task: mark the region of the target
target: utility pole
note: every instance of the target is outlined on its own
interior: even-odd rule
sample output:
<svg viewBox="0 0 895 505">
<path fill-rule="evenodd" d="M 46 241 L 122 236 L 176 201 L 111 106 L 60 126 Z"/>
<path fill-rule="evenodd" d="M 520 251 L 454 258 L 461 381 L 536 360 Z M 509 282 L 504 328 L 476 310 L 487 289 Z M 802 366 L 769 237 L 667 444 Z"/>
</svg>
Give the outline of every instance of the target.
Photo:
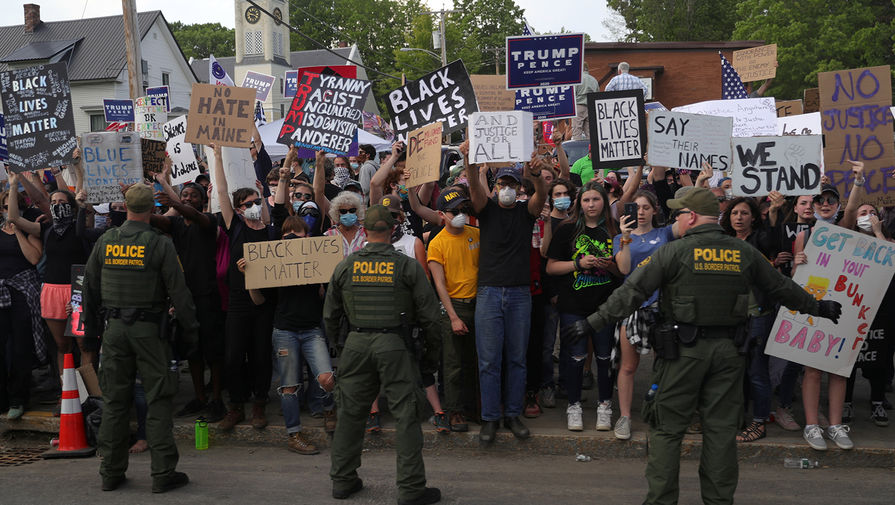
<svg viewBox="0 0 895 505">
<path fill-rule="evenodd" d="M 500 57 L 499 59 L 500 53 L 506 48 L 484 48 L 483 51 L 494 53 L 495 71 L 495 75 L 500 75 Z"/>
<path fill-rule="evenodd" d="M 135 99 L 143 95 L 142 81 L 142 62 L 140 46 L 140 38 L 139 25 L 136 13 L 136 9 L 135 0 L 122 0 L 127 63 L 130 95 L 131 99 Z"/>
<path fill-rule="evenodd" d="M 445 16 L 450 13 L 459 12 L 459 10 L 448 10 L 442 9 L 438 11 L 429 11 L 428 14 L 431 15 L 440 15 L 440 27 L 441 53 L 441 58 L 442 66 L 447 66 L 446 48 L 445 25 Z"/>
</svg>

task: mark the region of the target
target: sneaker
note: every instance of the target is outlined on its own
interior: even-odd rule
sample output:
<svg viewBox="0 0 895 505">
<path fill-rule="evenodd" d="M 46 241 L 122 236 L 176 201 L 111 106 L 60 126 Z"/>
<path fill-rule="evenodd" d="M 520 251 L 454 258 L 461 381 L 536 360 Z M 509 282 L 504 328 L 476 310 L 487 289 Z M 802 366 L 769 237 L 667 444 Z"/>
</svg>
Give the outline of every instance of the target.
<svg viewBox="0 0 895 505">
<path fill-rule="evenodd" d="M 582 385 L 582 390 L 592 390 L 594 386 L 594 377 L 592 371 L 585 371 L 583 376 Z"/>
<path fill-rule="evenodd" d="M 180 410 L 175 414 L 175 417 L 182 417 L 197 414 L 206 409 L 206 404 L 195 398 L 189 402 Z"/>
<path fill-rule="evenodd" d="M 468 424 L 465 419 L 464 415 L 460 412 L 453 412 L 450 417 L 450 427 L 451 431 L 458 432 L 468 432 Z"/>
<path fill-rule="evenodd" d="M 885 427 L 889 425 L 888 415 L 886 410 L 881 402 L 874 402 L 873 405 L 873 412 L 871 418 L 876 425 L 881 427 Z"/>
<path fill-rule="evenodd" d="M 452 430 L 446 413 L 442 411 L 434 413 L 436 414 L 433 417 L 433 424 L 435 425 L 437 433 L 448 433 Z"/>
<path fill-rule="evenodd" d="M 599 431 L 608 431 L 612 429 L 611 419 L 612 415 L 612 401 L 604 401 L 599 404 L 597 410 L 597 416 L 596 429 Z"/>
<path fill-rule="evenodd" d="M 823 451 L 827 450 L 827 444 L 823 437 L 823 433 L 821 429 L 818 425 L 806 425 L 803 432 L 803 437 L 812 449 Z"/>
<path fill-rule="evenodd" d="M 19 419 L 23 416 L 24 412 L 24 407 L 20 405 L 15 405 L 10 407 L 7 413 L 7 420 L 15 420 Z"/>
<path fill-rule="evenodd" d="M 840 449 L 849 450 L 853 448 L 854 446 L 853 442 L 849 439 L 848 433 L 850 430 L 849 426 L 844 424 L 840 424 L 836 425 L 833 425 L 827 428 L 827 435 Z"/>
<path fill-rule="evenodd" d="M 583 422 L 582 415 L 583 411 L 580 402 L 570 404 L 567 408 L 567 428 L 571 431 L 583 431 Z"/>
<path fill-rule="evenodd" d="M 524 406 L 523 416 L 527 418 L 536 418 L 540 416 L 542 412 L 538 404 L 536 395 L 533 391 L 526 394 L 525 408 Z"/>
<path fill-rule="evenodd" d="M 224 401 L 220 399 L 210 401 L 207 407 L 206 418 L 208 422 L 212 423 L 217 422 L 223 419 L 227 415 L 227 410 L 223 402 Z"/>
<path fill-rule="evenodd" d="M 818 422 L 819 426 L 823 429 L 826 429 L 830 427 L 830 423 L 827 417 L 822 412 L 818 412 Z"/>
<path fill-rule="evenodd" d="M 218 425 L 218 429 L 225 432 L 230 431 L 239 423 L 245 420 L 245 416 L 243 408 L 241 406 L 237 409 L 231 409 L 221 421 Z"/>
<path fill-rule="evenodd" d="M 327 434 L 331 434 L 335 431 L 337 423 L 337 416 L 335 408 L 324 411 L 324 429 Z"/>
<path fill-rule="evenodd" d="M 775 421 L 780 427 L 787 431 L 797 431 L 801 429 L 801 427 L 795 420 L 792 413 L 792 407 L 778 407 L 775 412 Z"/>
<path fill-rule="evenodd" d="M 853 414 L 852 402 L 844 402 L 843 406 L 842 419 L 842 423 L 851 423 Z"/>
<path fill-rule="evenodd" d="M 552 387 L 545 387 L 540 390 L 539 397 L 541 406 L 545 408 L 555 408 L 556 404 L 556 390 Z"/>
<path fill-rule="evenodd" d="M 617 421 L 614 428 L 614 433 L 616 438 L 620 440 L 627 440 L 631 438 L 630 420 L 628 416 L 621 416 Z"/>
<path fill-rule="evenodd" d="M 371 433 L 377 433 L 381 432 L 380 416 L 378 412 L 370 412 L 366 424 L 366 432 Z"/>
<path fill-rule="evenodd" d="M 305 455 L 312 455 L 317 454 L 320 452 L 318 448 L 304 436 L 304 434 L 300 432 L 289 434 L 287 445 L 290 451 Z"/>
</svg>

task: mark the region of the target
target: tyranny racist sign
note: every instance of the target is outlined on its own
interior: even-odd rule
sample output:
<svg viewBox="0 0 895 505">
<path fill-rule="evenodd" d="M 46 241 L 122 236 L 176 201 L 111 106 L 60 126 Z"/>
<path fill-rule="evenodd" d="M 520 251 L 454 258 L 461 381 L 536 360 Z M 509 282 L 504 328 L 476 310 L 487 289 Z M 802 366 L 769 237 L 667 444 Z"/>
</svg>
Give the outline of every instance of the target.
<svg viewBox="0 0 895 505">
<path fill-rule="evenodd" d="M 506 38 L 506 49 L 507 89 L 515 89 L 544 86 L 575 85 L 582 83 L 584 46 L 584 34 L 562 34 L 558 35 L 515 36 Z"/>
<path fill-rule="evenodd" d="M 171 183 L 175 185 L 192 181 L 201 172 L 191 144 L 187 143 L 185 140 L 187 120 L 187 116 L 181 116 L 166 123 L 163 128 L 165 138 L 167 155 L 172 160 Z"/>
<path fill-rule="evenodd" d="M 96 132 L 83 134 L 81 143 L 82 163 L 84 174 L 84 186 L 87 193 L 88 202 L 97 204 L 102 203 L 124 201 L 119 184 L 131 185 L 143 180 L 141 138 L 134 132 Z"/>
<path fill-rule="evenodd" d="M 646 150 L 647 127 L 644 108 L 643 94 L 640 89 L 631 90 L 591 93 L 587 94 L 592 160 L 594 168 L 609 168 L 643 164 Z"/>
<path fill-rule="evenodd" d="M 648 114 L 649 126 L 648 158 L 651 164 L 668 167 L 701 171 L 703 163 L 708 163 L 713 169 L 725 171 L 730 167 L 730 142 L 733 122 L 732 118 L 683 113 L 664 110 L 654 110 Z"/>
<path fill-rule="evenodd" d="M 67 75 L 67 67 L 65 62 L 0 71 L 0 96 L 5 114 L 7 146 L 9 154 L 9 167 L 14 173 L 68 164 L 72 161 L 71 154 L 77 144 L 72 108 L 70 86 Z"/>
<path fill-rule="evenodd" d="M 214 144 L 225 146 L 248 148 L 255 128 L 254 119 L 255 89 L 205 84 L 193 84 L 187 126 L 186 141 L 195 144 Z"/>
<path fill-rule="evenodd" d="M 777 191 L 785 195 L 814 195 L 820 193 L 822 170 L 821 135 L 801 135 L 793 136 L 732 138 L 732 169 L 731 174 L 733 194 L 737 196 L 763 196 L 772 191 Z"/>
<path fill-rule="evenodd" d="M 530 112 L 516 111 L 501 111 L 499 112 L 476 112 L 471 115 L 469 128 L 470 134 L 469 156 L 470 162 L 476 164 L 502 162 L 524 162 L 530 160 L 533 147 L 533 117 Z"/>
<path fill-rule="evenodd" d="M 331 65 L 329 66 L 316 66 L 302 67 L 297 70 L 290 70 L 285 72 L 284 77 L 284 85 L 283 96 L 287 98 L 294 97 L 297 91 L 299 77 L 302 72 L 311 72 L 326 75 L 336 75 L 349 78 L 357 78 L 357 67 L 353 65 Z"/>
</svg>

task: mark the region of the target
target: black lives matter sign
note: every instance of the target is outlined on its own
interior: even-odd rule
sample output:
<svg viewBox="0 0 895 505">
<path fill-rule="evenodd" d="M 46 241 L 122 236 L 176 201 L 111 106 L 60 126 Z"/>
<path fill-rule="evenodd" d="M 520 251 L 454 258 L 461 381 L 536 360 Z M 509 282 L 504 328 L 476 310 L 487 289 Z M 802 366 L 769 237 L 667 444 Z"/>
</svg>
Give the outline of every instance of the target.
<svg viewBox="0 0 895 505">
<path fill-rule="evenodd" d="M 594 168 L 612 168 L 643 164 L 646 151 L 646 124 L 642 90 L 631 90 L 591 93 L 587 95 L 592 159 Z"/>
<path fill-rule="evenodd" d="M 61 62 L 0 72 L 0 95 L 5 113 L 7 139 L 9 155 L 9 164 L 14 173 L 68 164 L 72 161 L 71 155 L 77 143 L 66 63 Z"/>
<path fill-rule="evenodd" d="M 438 121 L 443 123 L 443 133 L 449 133 L 466 128 L 471 114 L 479 111 L 472 83 L 462 60 L 457 60 L 439 69 L 388 93 L 385 100 L 395 133 L 399 139 L 404 140 L 409 132 L 434 122 Z"/>
</svg>

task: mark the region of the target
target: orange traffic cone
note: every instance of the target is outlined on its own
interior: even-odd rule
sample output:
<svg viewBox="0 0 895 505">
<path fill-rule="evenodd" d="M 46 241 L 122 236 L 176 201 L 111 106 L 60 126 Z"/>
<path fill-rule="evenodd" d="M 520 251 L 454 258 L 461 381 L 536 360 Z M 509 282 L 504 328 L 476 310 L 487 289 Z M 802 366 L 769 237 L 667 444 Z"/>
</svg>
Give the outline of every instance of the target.
<svg viewBox="0 0 895 505">
<path fill-rule="evenodd" d="M 96 449 L 87 444 L 83 418 L 75 373 L 73 354 L 65 354 L 64 359 L 63 387 L 61 408 L 59 442 L 58 448 L 50 450 L 42 454 L 43 458 L 47 459 L 89 457 L 95 454 Z"/>
</svg>

